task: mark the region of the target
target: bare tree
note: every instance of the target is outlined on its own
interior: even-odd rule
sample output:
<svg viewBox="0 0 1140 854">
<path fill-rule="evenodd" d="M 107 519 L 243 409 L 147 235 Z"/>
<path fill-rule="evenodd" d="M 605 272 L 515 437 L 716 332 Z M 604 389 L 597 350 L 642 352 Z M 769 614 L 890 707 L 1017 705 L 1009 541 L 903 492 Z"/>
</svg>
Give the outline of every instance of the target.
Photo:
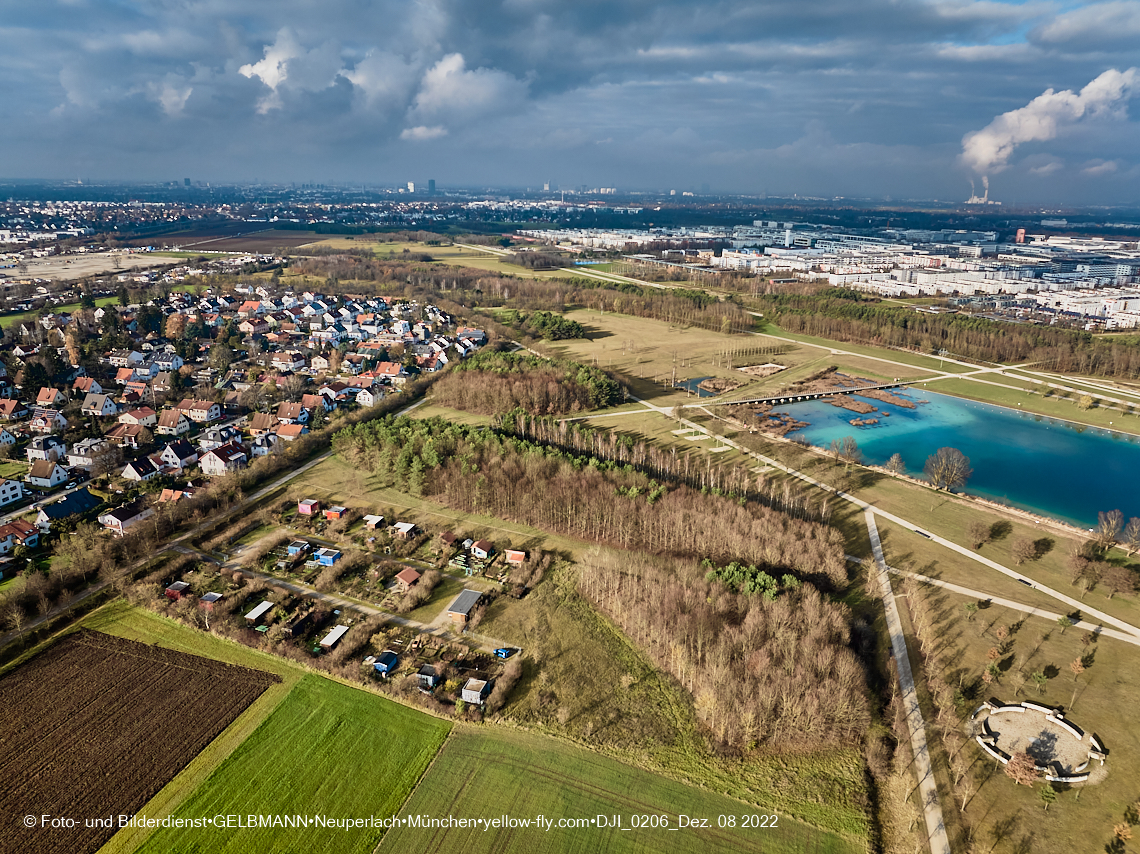
<svg viewBox="0 0 1140 854">
<path fill-rule="evenodd" d="M 1108 548 L 1116 543 L 1124 527 L 1124 518 L 1122 512 L 1118 509 L 1106 512 L 1102 511 L 1098 515 L 1098 523 L 1097 538 L 1102 547 Z"/>
<path fill-rule="evenodd" d="M 1140 549 L 1140 518 L 1131 517 L 1123 530 L 1122 542 L 1127 546 L 1130 556 Z"/>
<path fill-rule="evenodd" d="M 935 454 L 928 457 L 923 470 L 933 486 L 938 489 L 945 489 L 949 490 L 964 485 L 972 473 L 969 460 L 960 450 L 948 447 L 938 449 Z"/>
<path fill-rule="evenodd" d="M 304 386 L 304 378 L 297 374 L 290 374 L 285 379 L 283 385 L 286 394 L 291 401 L 296 401 Z"/>
<path fill-rule="evenodd" d="M 1125 594 L 1132 593 L 1136 590 L 1137 576 L 1131 569 L 1106 562 L 1103 567 L 1101 579 L 1109 590 L 1108 599 L 1117 594 Z"/>
<path fill-rule="evenodd" d="M 1036 558 L 1036 548 L 1033 542 L 1027 538 L 1016 538 L 1011 545 L 1011 556 L 1015 565 L 1021 565 L 1027 561 Z"/>
<path fill-rule="evenodd" d="M 1011 757 L 1005 768 L 1005 773 L 1019 785 L 1025 785 L 1032 786 L 1039 778 L 1041 773 L 1037 768 L 1036 762 L 1028 753 L 1022 752 Z"/>
<path fill-rule="evenodd" d="M 991 527 L 980 521 L 976 520 L 969 523 L 967 530 L 967 536 L 971 546 L 975 549 L 979 549 L 989 540 Z"/>
<path fill-rule="evenodd" d="M 905 473 L 905 464 L 900 453 L 894 453 L 888 460 L 885 466 L 886 469 L 893 474 L 898 475 Z"/>
</svg>

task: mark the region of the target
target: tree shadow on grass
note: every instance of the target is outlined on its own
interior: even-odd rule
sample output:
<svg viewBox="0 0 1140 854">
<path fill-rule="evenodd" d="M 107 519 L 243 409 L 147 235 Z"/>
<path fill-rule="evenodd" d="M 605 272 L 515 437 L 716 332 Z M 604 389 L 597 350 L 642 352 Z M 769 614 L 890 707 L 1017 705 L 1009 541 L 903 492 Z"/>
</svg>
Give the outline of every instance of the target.
<svg viewBox="0 0 1140 854">
<path fill-rule="evenodd" d="M 1006 539 L 1013 532 L 1013 525 L 1008 521 L 1003 520 L 994 523 L 990 526 L 989 537 L 991 541 L 996 542 Z"/>
</svg>

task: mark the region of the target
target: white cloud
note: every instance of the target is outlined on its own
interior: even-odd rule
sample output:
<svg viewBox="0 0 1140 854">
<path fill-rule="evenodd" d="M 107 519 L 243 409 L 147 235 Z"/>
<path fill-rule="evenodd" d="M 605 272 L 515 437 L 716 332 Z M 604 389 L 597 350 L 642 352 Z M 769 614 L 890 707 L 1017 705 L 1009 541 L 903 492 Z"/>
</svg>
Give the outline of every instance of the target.
<svg viewBox="0 0 1140 854">
<path fill-rule="evenodd" d="M 1049 45 L 1069 45 L 1085 43 L 1102 46 L 1107 42 L 1115 42 L 1140 36 L 1140 2 L 1125 0 L 1125 2 L 1110 2 L 1094 4 L 1062 14 L 1045 24 L 1033 33 L 1036 40 Z"/>
<path fill-rule="evenodd" d="M 463 54 L 453 53 L 442 58 L 425 73 L 413 105 L 413 113 L 419 116 L 440 117 L 444 119 L 461 119 L 471 117 L 490 108 L 506 104 L 525 95 L 527 86 L 524 82 L 503 71 L 484 68 L 467 70 Z"/>
<path fill-rule="evenodd" d="M 1029 169 L 1030 173 L 1038 176 L 1045 177 L 1053 174 L 1063 169 L 1063 162 L 1058 160 L 1054 160 Z"/>
<path fill-rule="evenodd" d="M 1056 91 L 1049 89 L 1025 106 L 999 115 L 984 129 L 967 134 L 963 139 L 962 160 L 974 170 L 983 175 L 1000 171 L 1008 165 L 1009 158 L 1020 144 L 1033 141 L 1047 141 L 1055 138 L 1060 130 L 1090 117 L 1123 115 L 1128 101 L 1140 88 L 1140 70 L 1134 67 L 1122 72 L 1112 69 L 1101 74 L 1077 93 L 1071 90 Z"/>
<path fill-rule="evenodd" d="M 147 92 L 151 98 L 159 103 L 167 116 L 177 116 L 181 114 L 193 90 L 192 86 L 187 85 L 180 78 L 170 75 L 161 83 L 150 83 L 147 87 Z"/>
<path fill-rule="evenodd" d="M 341 72 L 341 64 L 336 46 L 332 41 L 328 41 L 311 50 L 305 50 L 298 42 L 289 28 L 283 28 L 277 32 L 276 41 L 271 45 L 265 45 L 263 58 L 257 62 L 244 65 L 238 69 L 239 73 L 250 79 L 256 77 L 272 91 L 258 102 L 258 112 L 263 114 L 282 106 L 281 91 L 287 88 L 299 90 L 316 91 L 330 87 Z"/>
<path fill-rule="evenodd" d="M 1115 173 L 1119 167 L 1117 161 L 1096 159 L 1088 162 L 1085 167 L 1081 170 L 1081 174 L 1092 177 L 1097 177 Z"/>
<path fill-rule="evenodd" d="M 401 132 L 400 138 L 404 140 L 415 141 L 424 141 L 439 138 L 447 135 L 448 131 L 444 126 L 417 126 L 407 128 Z"/>
<path fill-rule="evenodd" d="M 278 31 L 276 43 L 264 46 L 264 58 L 256 63 L 243 65 L 238 72 L 248 78 L 257 77 L 270 88 L 276 90 L 277 86 L 285 80 L 287 75 L 286 63 L 299 54 L 300 49 L 291 33 L 286 27 Z"/>
</svg>

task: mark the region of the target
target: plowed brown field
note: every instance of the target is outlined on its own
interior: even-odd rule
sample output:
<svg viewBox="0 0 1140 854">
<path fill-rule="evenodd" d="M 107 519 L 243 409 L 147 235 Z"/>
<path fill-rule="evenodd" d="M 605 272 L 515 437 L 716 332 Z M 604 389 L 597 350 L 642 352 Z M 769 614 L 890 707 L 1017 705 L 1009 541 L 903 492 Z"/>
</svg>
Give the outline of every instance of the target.
<svg viewBox="0 0 1140 854">
<path fill-rule="evenodd" d="M 67 637 L 0 679 L 0 851 L 72 854 L 97 851 L 117 830 L 119 815 L 133 815 L 271 684 L 280 680 L 274 675 L 86 630 Z M 44 815 L 76 822 L 72 827 L 41 827 Z M 110 826 L 86 826 L 90 821 L 114 816 Z"/>
</svg>

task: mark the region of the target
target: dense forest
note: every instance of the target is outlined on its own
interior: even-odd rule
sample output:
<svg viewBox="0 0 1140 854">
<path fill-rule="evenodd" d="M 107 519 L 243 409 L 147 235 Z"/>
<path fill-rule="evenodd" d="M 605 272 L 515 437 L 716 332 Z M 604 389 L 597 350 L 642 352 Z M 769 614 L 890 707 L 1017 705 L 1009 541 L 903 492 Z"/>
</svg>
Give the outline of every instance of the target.
<svg viewBox="0 0 1140 854">
<path fill-rule="evenodd" d="M 933 353 L 944 348 L 954 355 L 987 362 L 1035 362 L 1043 369 L 1113 377 L 1134 377 L 1140 374 L 1140 348 L 1124 342 L 1098 338 L 1087 332 L 1036 325 L 1003 323 L 964 314 L 926 314 L 907 308 L 886 305 L 873 298 L 847 289 L 827 288 L 813 294 L 797 293 L 758 295 L 755 301 L 766 317 L 788 331 L 838 340 L 880 345 Z"/>
<path fill-rule="evenodd" d="M 497 414 L 519 408 L 533 415 L 561 414 L 609 407 L 625 402 L 625 392 L 622 386 L 602 370 L 571 361 L 546 359 L 526 353 L 495 352 L 484 350 L 456 364 L 434 385 L 433 396 L 436 403 L 460 410 L 485 414 Z"/>
<path fill-rule="evenodd" d="M 414 493 L 429 496 L 455 509 L 516 521 L 583 540 L 633 550 L 713 561 L 717 565 L 740 561 L 781 577 L 786 574 L 832 589 L 845 586 L 848 578 L 842 538 L 836 530 L 816 521 L 790 516 L 757 502 L 682 485 L 662 485 L 632 466 L 572 453 L 490 429 L 451 424 L 440 419 L 421 420 L 386 417 L 338 432 L 333 439 L 334 450 L 353 464 Z"/>
<path fill-rule="evenodd" d="M 693 696 L 696 713 L 717 743 L 742 751 L 765 745 L 781 748 L 859 743 L 870 721 L 865 671 L 851 647 L 848 608 L 827 600 L 811 585 L 801 585 L 777 598 L 745 595 L 705 576 L 694 562 L 598 552 L 586 558 L 578 589 L 607 615 Z"/>
</svg>

